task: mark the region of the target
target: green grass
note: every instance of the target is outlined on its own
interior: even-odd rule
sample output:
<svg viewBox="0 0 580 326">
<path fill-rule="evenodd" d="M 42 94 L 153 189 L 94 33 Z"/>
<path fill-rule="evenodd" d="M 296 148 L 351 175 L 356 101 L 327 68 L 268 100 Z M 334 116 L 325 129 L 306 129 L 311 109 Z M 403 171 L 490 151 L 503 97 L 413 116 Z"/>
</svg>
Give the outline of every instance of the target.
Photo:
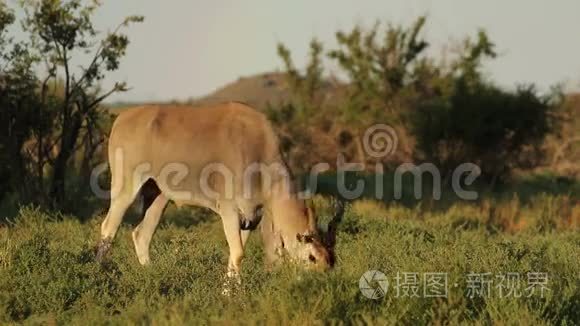
<svg viewBox="0 0 580 326">
<path fill-rule="evenodd" d="M 227 247 L 219 219 L 195 212 L 187 224 L 188 211 L 171 208 L 151 243 L 152 266 L 143 267 L 138 264 L 130 238 L 131 225 L 123 224 L 115 241 L 110 259 L 102 265 L 94 263 L 94 247 L 102 217 L 94 217 L 83 224 L 73 217 L 52 215 L 30 208 L 23 208 L 12 225 L 0 228 L 0 323 L 117 324 L 137 323 L 172 324 L 214 323 L 253 324 L 321 324 L 329 321 L 380 324 L 393 323 L 418 324 L 472 323 L 479 324 L 577 324 L 580 320 L 580 234 L 577 228 L 558 228 L 561 213 L 553 208 L 561 199 L 545 195 L 529 204 L 518 203 L 521 214 L 530 216 L 526 228 L 514 233 L 505 231 L 479 205 L 457 204 L 445 211 L 430 211 L 396 205 L 379 207 L 369 203 L 351 206 L 341 226 L 337 244 L 338 264 L 330 273 L 305 272 L 289 264 L 267 273 L 264 268 L 259 234 L 251 235 L 243 265 L 243 287 L 231 297 L 220 295 L 227 258 Z M 527 272 L 544 272 L 549 276 L 548 291 L 542 296 L 500 298 L 494 282 L 490 296 L 469 298 L 466 274 L 471 272 L 498 274 L 512 272 L 521 274 L 520 287 L 527 287 Z M 394 289 L 396 272 L 419 272 L 442 272 L 448 274 L 449 291 L 447 298 L 396 298 Z M 383 271 L 390 281 L 389 291 L 381 300 L 370 300 L 361 295 L 358 285 L 361 274 L 372 269 Z M 316 200 L 321 216 L 327 219 L 329 212 L 322 200 Z"/>
</svg>

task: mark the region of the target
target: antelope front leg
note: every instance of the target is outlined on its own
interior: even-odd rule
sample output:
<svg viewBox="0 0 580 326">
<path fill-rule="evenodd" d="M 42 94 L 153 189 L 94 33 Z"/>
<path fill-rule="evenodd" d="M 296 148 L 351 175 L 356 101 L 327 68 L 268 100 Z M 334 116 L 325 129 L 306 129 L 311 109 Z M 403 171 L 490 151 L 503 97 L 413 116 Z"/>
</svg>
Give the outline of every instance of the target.
<svg viewBox="0 0 580 326">
<path fill-rule="evenodd" d="M 280 236 L 275 232 L 273 223 L 270 216 L 267 216 L 262 220 L 260 228 L 262 240 L 264 246 L 265 258 L 266 269 L 269 270 L 280 261 L 283 245 Z"/>
<path fill-rule="evenodd" d="M 240 273 L 241 267 L 241 263 L 243 256 L 243 244 L 241 235 L 240 222 L 237 211 L 231 208 L 227 213 L 222 214 L 222 219 L 224 230 L 230 253 L 228 263 L 225 286 L 223 293 L 229 295 L 232 282 L 238 283 L 236 285 L 241 285 Z"/>
</svg>

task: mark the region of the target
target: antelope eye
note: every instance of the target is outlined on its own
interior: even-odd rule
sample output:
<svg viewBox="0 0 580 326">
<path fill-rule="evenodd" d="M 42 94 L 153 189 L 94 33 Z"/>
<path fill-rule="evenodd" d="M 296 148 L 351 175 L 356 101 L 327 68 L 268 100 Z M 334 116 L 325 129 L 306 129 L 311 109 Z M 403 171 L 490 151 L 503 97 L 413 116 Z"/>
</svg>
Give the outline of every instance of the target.
<svg viewBox="0 0 580 326">
<path fill-rule="evenodd" d="M 310 262 L 314 263 L 316 262 L 316 258 L 311 254 L 310 253 L 309 257 L 308 257 Z"/>
</svg>

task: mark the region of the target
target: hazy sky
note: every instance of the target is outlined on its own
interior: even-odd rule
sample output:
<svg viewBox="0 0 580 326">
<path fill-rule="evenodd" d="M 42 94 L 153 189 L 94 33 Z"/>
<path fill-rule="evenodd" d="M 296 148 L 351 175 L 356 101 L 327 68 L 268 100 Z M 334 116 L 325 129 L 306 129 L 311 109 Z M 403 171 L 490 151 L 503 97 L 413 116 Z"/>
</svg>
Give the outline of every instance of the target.
<svg viewBox="0 0 580 326">
<path fill-rule="evenodd" d="M 192 1 L 178 0 L 130 0 L 114 1 L 108 0 L 98 14 L 96 25 L 104 30 L 117 24 L 127 14 L 145 15 L 145 23 L 131 27 L 129 33 L 131 44 L 119 70 L 106 81 L 109 85 L 115 80 L 127 81 L 133 89 L 127 93 L 117 95 L 113 100 L 136 101 L 183 99 L 204 95 L 239 77 L 281 68 L 281 62 L 276 54 L 276 42 L 283 42 L 291 49 L 297 66 L 303 68 L 310 39 L 315 36 L 328 45 L 334 45 L 334 34 L 337 29 L 349 29 L 357 23 L 369 26 L 377 20 L 388 22 L 408 24 L 421 14 L 429 15 L 425 37 L 438 49 L 451 40 L 457 40 L 467 35 L 474 35 L 479 27 L 485 28 L 496 45 L 501 57 L 487 67 L 491 77 L 503 85 L 512 86 L 518 83 L 533 82 L 544 88 L 561 81 L 576 90 L 580 88 L 580 0 L 489 0 L 485 1 L 435 0 L 348 1 L 332 0 L 307 1 L 237 0 Z"/>
</svg>

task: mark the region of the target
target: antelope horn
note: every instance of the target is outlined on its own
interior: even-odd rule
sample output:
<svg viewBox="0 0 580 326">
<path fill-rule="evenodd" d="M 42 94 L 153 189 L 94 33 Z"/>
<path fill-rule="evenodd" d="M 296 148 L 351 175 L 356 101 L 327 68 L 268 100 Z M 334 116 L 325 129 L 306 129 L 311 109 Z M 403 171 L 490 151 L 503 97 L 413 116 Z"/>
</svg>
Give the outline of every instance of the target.
<svg viewBox="0 0 580 326">
<path fill-rule="evenodd" d="M 307 219 L 308 227 L 308 232 L 312 232 L 317 229 L 317 220 L 315 215 L 313 206 L 313 202 L 308 200 L 305 200 L 304 205 L 304 213 Z"/>
<path fill-rule="evenodd" d="M 331 249 L 335 247 L 336 241 L 336 234 L 338 225 L 342 220 L 345 210 L 345 206 L 346 204 L 344 199 L 340 197 L 337 197 L 333 200 L 334 204 L 334 209 L 335 213 L 328 225 L 326 236 L 326 243 L 327 247 Z"/>
<path fill-rule="evenodd" d="M 312 203 L 309 203 L 306 208 L 308 220 L 309 230 L 312 231 L 317 230 L 317 222 L 316 217 Z"/>
</svg>

